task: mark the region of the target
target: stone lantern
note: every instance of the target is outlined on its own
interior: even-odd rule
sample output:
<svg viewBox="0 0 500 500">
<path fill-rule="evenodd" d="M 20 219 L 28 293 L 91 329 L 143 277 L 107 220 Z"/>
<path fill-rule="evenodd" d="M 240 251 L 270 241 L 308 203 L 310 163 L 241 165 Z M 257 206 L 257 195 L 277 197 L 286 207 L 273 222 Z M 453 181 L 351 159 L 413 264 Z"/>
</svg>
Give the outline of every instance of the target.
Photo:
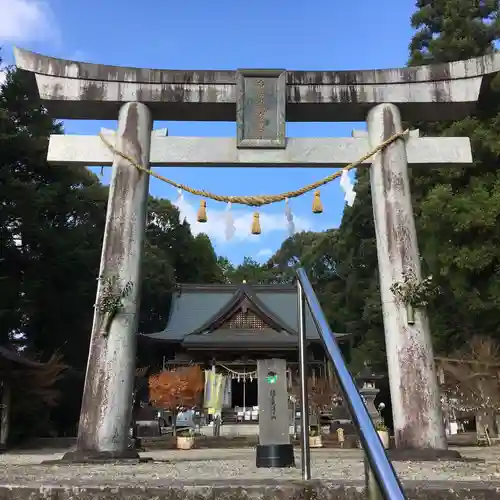
<svg viewBox="0 0 500 500">
<path fill-rule="evenodd" d="M 381 391 L 376 386 L 376 381 L 382 379 L 383 375 L 373 373 L 372 369 L 370 368 L 369 363 L 365 362 L 364 367 L 356 378 L 360 393 L 364 400 L 366 406 L 371 417 L 374 422 L 380 420 L 380 416 L 379 412 L 375 406 L 374 401 L 377 395 Z"/>
</svg>

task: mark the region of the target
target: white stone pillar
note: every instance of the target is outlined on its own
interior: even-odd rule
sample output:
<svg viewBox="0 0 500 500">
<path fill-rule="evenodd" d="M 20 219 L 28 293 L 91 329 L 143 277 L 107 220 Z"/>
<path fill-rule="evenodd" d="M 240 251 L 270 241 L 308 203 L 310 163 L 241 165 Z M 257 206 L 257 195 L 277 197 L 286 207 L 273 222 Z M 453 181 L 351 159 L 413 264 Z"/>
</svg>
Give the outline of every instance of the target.
<svg viewBox="0 0 500 500">
<path fill-rule="evenodd" d="M 421 269 L 408 175 L 405 141 L 398 139 L 374 157 L 371 169 L 371 187 L 377 247 L 379 275 L 392 405 L 396 446 L 402 449 L 408 448 L 419 449 L 425 448 L 446 449 L 447 445 L 443 424 L 441 407 L 428 319 L 425 309 L 415 310 L 415 324 L 408 324 L 405 305 L 397 302 L 391 290 L 392 283 L 402 281 L 403 271 L 410 269 L 421 279 Z M 401 117 L 398 108 L 391 104 L 379 104 L 369 111 L 367 119 L 370 146 L 375 147 L 393 135 L 402 131 Z"/>
<path fill-rule="evenodd" d="M 94 457 L 115 458 L 137 456 L 135 451 L 128 450 L 129 431 L 132 411 L 132 400 L 136 363 L 136 340 L 140 302 L 141 280 L 140 274 L 146 223 L 149 186 L 149 175 L 133 166 L 119 155 L 115 155 L 110 186 L 99 276 L 116 279 L 121 289 L 128 283 L 132 286 L 129 294 L 122 300 L 123 306 L 114 319 L 107 333 L 102 328 L 102 317 L 97 306 L 95 311 L 80 419 L 75 459 Z M 152 119 L 149 109 L 143 103 L 134 102 L 124 104 L 120 110 L 115 147 L 139 162 L 142 166 L 149 167 L 149 161 Z M 98 282 L 96 304 L 101 302 L 103 295 L 102 280 Z"/>
</svg>

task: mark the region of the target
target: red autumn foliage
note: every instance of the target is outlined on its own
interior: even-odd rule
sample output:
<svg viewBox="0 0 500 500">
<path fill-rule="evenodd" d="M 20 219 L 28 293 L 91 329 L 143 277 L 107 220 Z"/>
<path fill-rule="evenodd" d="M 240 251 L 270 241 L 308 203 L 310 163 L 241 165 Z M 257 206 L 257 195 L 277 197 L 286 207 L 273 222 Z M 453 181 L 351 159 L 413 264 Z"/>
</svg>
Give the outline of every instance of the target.
<svg viewBox="0 0 500 500">
<path fill-rule="evenodd" d="M 340 389 L 336 380 L 330 381 L 328 379 L 319 377 L 309 377 L 307 381 L 309 402 L 310 411 L 313 413 L 318 413 L 322 411 L 327 411 L 332 408 L 334 399 L 339 396 Z M 300 402 L 301 396 L 300 382 L 297 379 L 292 386 L 291 392 L 293 396 L 295 396 L 297 402 Z"/>
<path fill-rule="evenodd" d="M 204 388 L 204 375 L 199 366 L 189 366 L 180 368 L 170 371 L 163 371 L 156 375 L 149 377 L 149 381 L 150 397 L 155 406 L 175 412 L 182 407 L 194 406 L 200 403 L 201 394 Z"/>
</svg>

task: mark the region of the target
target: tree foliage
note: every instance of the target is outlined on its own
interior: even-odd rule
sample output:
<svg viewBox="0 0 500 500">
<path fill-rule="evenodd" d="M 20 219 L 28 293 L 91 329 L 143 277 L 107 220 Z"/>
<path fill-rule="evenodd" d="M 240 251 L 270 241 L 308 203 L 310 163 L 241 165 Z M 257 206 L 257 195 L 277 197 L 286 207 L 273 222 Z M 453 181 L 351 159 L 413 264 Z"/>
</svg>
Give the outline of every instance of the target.
<svg viewBox="0 0 500 500">
<path fill-rule="evenodd" d="M 223 282 L 230 284 L 240 284 L 245 282 L 251 284 L 267 284 L 271 282 L 274 274 L 264 266 L 263 266 L 251 257 L 245 256 L 241 265 L 235 266 L 225 257 L 218 257 L 218 264 L 223 276 Z"/>
<path fill-rule="evenodd" d="M 439 360 L 444 373 L 444 386 L 448 394 L 452 407 L 461 412 L 473 412 L 478 415 L 477 427 L 479 432 L 484 432 L 484 426 L 488 426 L 490 433 L 494 433 L 496 427 L 493 416 L 500 410 L 500 391 L 499 387 L 500 365 L 500 346 L 497 341 L 489 337 L 474 336 L 463 348 L 451 354 L 449 358 Z"/>
<path fill-rule="evenodd" d="M 442 292 L 429 308 L 432 329 L 437 348 L 445 352 L 459 347 L 476 335 L 491 336 L 497 334 L 500 291 L 498 283 L 500 265 L 499 254 L 500 178 L 498 168 L 499 147 L 500 97 L 498 85 L 495 79 L 485 82 L 484 101 L 475 114 L 463 120 L 451 123 L 419 123 L 419 127 L 425 135 L 467 136 L 471 138 L 474 165 L 467 167 L 435 168 L 412 172 L 412 187 L 420 247 L 426 269 L 435 277 Z M 437 2 L 417 2 L 417 11 L 412 19 L 413 26 L 419 30 L 412 41 L 410 65 L 425 62 L 443 62 L 480 56 L 493 52 L 500 35 L 499 2 L 488 0 L 441 0 Z"/>
<path fill-rule="evenodd" d="M 51 167 L 45 162 L 49 135 L 63 132 L 62 125 L 53 121 L 19 73 L 11 71 L 0 91 L 0 339 L 0 344 L 18 346 L 47 360 L 57 351 L 72 369 L 83 374 L 87 359 L 108 191 L 97 176 L 82 166 Z M 377 255 L 368 169 L 360 166 L 356 173 L 356 203 L 345 208 L 339 228 L 323 232 L 301 232 L 287 239 L 280 248 L 263 266 L 249 256 L 238 266 L 216 255 L 207 235 L 192 235 L 188 222 L 180 220 L 178 210 L 169 201 L 150 197 L 142 275 L 143 279 L 139 331 L 146 333 L 161 330 L 166 324 L 171 296 L 178 283 L 294 283 L 296 259 L 305 267 L 333 330 L 352 334 L 352 370 L 359 371 L 368 358 L 374 370 L 384 370 L 386 357 L 379 287 Z M 475 164 L 469 167 L 410 169 L 412 195 L 424 276 L 431 275 L 440 292 L 427 304 L 435 350 L 446 355 L 459 350 L 474 339 L 498 337 L 500 307 L 500 77 L 483 81 L 482 100 L 474 114 L 460 121 L 407 124 L 430 136 L 470 136 Z M 409 65 L 440 63 L 492 53 L 500 36 L 500 18 L 497 0 L 418 0 L 410 24 L 416 30 L 409 47 Z M 64 391 L 75 399 L 72 407 L 77 414 L 81 389 Z"/>
<path fill-rule="evenodd" d="M 37 418 L 57 427 L 59 432 L 70 432 L 78 418 L 94 308 L 108 191 L 97 176 L 83 166 L 49 166 L 46 160 L 49 135 L 63 133 L 61 124 L 53 121 L 39 101 L 34 89 L 18 71 L 10 70 L 0 92 L 0 236 L 0 345 L 22 348 L 27 355 L 35 355 L 45 362 L 57 351 L 70 368 L 66 377 L 54 383 L 62 392 L 59 406 L 49 411 L 47 404 Z M 178 210 L 168 201 L 150 197 L 144 256 L 142 266 L 143 283 L 139 325 L 141 333 L 164 329 L 168 315 L 171 295 L 178 282 L 222 282 L 223 276 L 211 243 L 205 235 L 193 236 L 188 223 L 180 220 Z M 21 422 L 17 415 L 12 422 Z M 32 428 L 26 421 L 25 429 Z"/>
<path fill-rule="evenodd" d="M 318 414 L 322 411 L 329 411 L 334 405 L 334 400 L 340 397 L 340 388 L 336 380 L 333 382 L 324 377 L 314 377 L 310 376 L 307 380 L 309 403 L 309 407 L 314 413 Z M 295 380 L 292 386 L 291 392 L 297 403 L 301 401 L 300 380 Z"/>
<path fill-rule="evenodd" d="M 174 429 L 175 435 L 176 419 L 177 413 L 186 407 L 196 406 L 200 404 L 201 394 L 204 388 L 204 373 L 198 365 L 183 367 L 172 370 L 165 370 L 155 375 L 150 376 L 148 381 L 150 393 L 150 398 L 156 407 L 164 408 L 171 411 L 173 415 Z"/>
<path fill-rule="evenodd" d="M 199 403 L 200 394 L 204 386 L 204 376 L 202 371 L 199 366 L 191 366 L 178 368 L 174 370 L 165 370 L 156 375 L 149 377 L 149 381 L 150 395 L 151 399 L 157 406 L 174 411 L 187 406 L 193 406 Z"/>
<path fill-rule="evenodd" d="M 51 120 L 19 73 L 10 71 L 0 94 L 0 198 L 2 202 L 0 213 L 1 240 L 3 261 L 1 274 L 5 277 L 0 282 L 1 307 L 0 338 L 3 344 L 20 340 L 30 351 L 42 353 L 46 360 L 57 350 L 64 353 L 65 362 L 83 369 L 84 363 L 78 363 L 88 346 L 92 309 L 95 298 L 96 274 L 100 252 L 95 242 L 102 239 L 107 192 L 94 175 L 84 167 L 75 166 L 58 168 L 50 167 L 45 160 L 49 134 L 62 132 L 61 126 Z"/>
<path fill-rule="evenodd" d="M 441 293 L 429 301 L 428 309 L 435 348 L 439 352 L 449 353 L 477 335 L 496 336 L 498 331 L 499 268 L 500 205 L 499 190 L 499 104 L 498 85 L 495 78 L 486 89 L 485 101 L 474 116 L 452 123 L 410 123 L 425 135 L 470 136 L 475 164 L 469 167 L 410 169 L 412 195 L 424 275 L 432 275 Z M 320 299 L 334 328 L 351 333 L 353 343 L 352 357 L 353 369 L 369 358 L 375 369 L 382 369 L 385 364 L 385 347 L 378 278 L 378 265 L 368 169 L 360 167 L 356 173 L 357 198 L 353 208 L 345 207 L 341 224 L 329 244 L 329 252 L 334 263 L 335 274 L 315 282 Z M 442 62 L 478 56 L 492 52 L 499 35 L 499 2 L 464 0 L 416 1 L 417 10 L 411 22 L 417 31 L 411 45 L 411 64 Z"/>
<path fill-rule="evenodd" d="M 483 100 L 476 113 L 465 119 L 453 122 L 407 124 L 430 136 L 467 136 L 471 138 L 474 166 L 464 167 L 410 169 L 411 186 L 423 272 L 425 276 L 431 275 L 440 293 L 431 299 L 427 305 L 435 349 L 442 353 L 448 353 L 460 347 L 475 335 L 494 336 L 498 333 L 500 286 L 500 172 L 498 159 L 500 155 L 500 79 L 485 80 Z M 271 282 L 293 282 L 293 270 L 290 265 L 297 256 L 307 271 L 333 329 L 352 333 L 352 369 L 361 368 L 364 359 L 369 359 L 375 369 L 384 369 L 386 356 L 379 287 L 377 255 L 368 169 L 360 166 L 356 173 L 357 198 L 353 207 L 346 207 L 339 228 L 325 233 L 301 233 L 287 239 L 263 269 L 271 267 L 274 276 L 269 279 L 262 273 L 259 279 Z M 410 65 L 440 63 L 479 56 L 493 52 L 500 35 L 499 2 L 488 0 L 418 0 L 411 23 L 416 32 L 410 44 Z"/>
<path fill-rule="evenodd" d="M 319 433 L 321 434 L 320 416 L 322 412 L 329 412 L 336 406 L 336 402 L 340 397 L 340 388 L 336 380 L 330 380 L 325 377 L 315 377 L 311 376 L 307 378 L 308 404 L 310 414 L 314 416 Z M 291 394 L 294 399 L 296 404 L 300 404 L 301 400 L 301 394 L 300 381 L 295 379 L 291 389 Z"/>
<path fill-rule="evenodd" d="M 498 15 L 498 0 L 416 0 L 417 9 L 411 19 L 411 27 L 417 30 L 410 44 L 411 64 L 428 64 L 438 62 L 448 62 L 481 56 L 494 51 L 494 43 L 500 36 L 500 19 Z"/>
<path fill-rule="evenodd" d="M 54 353 L 47 362 L 37 365 L 31 362 L 29 366 L 5 364 L 0 371 L 0 377 L 11 385 L 12 405 L 10 409 L 13 432 L 9 436 L 9 441 L 14 442 L 19 439 L 50 431 L 49 413 L 47 410 L 56 407 L 60 401 L 62 394 L 58 384 L 63 378 L 68 367 L 63 361 L 62 356 L 58 353 Z"/>
<path fill-rule="evenodd" d="M 191 232 L 189 224 L 185 221 L 181 222 L 178 209 L 167 200 L 150 197 L 149 201 L 144 258 L 142 267 L 143 279 L 139 329 L 140 333 L 151 333 L 160 330 L 165 327 L 168 318 L 171 295 L 175 291 L 177 283 L 218 283 L 223 281 L 223 273 L 217 261 L 217 257 L 210 241 L 206 235 L 200 234 L 194 237 Z"/>
</svg>

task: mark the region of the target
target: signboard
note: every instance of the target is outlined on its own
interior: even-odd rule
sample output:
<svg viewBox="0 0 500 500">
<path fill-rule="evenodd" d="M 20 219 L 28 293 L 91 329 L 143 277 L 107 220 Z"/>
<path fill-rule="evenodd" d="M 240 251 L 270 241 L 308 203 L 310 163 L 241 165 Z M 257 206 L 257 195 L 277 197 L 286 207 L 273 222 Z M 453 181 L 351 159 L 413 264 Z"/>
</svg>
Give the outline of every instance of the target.
<svg viewBox="0 0 500 500">
<path fill-rule="evenodd" d="M 289 432 L 289 427 L 290 423 L 289 419 L 288 396 L 286 381 L 286 361 L 282 359 L 267 359 L 257 361 L 258 391 L 259 417 L 259 445 L 281 445 L 290 443 Z"/>
<path fill-rule="evenodd" d="M 286 119 L 285 115 L 286 99 L 286 70 L 238 70 L 237 76 L 237 148 L 277 148 L 284 149 L 286 145 Z"/>
</svg>

